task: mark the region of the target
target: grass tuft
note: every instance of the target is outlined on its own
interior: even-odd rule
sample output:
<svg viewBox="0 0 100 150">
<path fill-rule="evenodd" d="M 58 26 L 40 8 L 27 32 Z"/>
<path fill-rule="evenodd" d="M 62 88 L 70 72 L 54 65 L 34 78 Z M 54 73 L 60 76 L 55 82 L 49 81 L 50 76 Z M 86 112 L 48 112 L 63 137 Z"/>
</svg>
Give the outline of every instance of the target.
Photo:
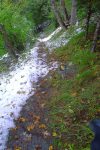
<svg viewBox="0 0 100 150">
<path fill-rule="evenodd" d="M 99 118 L 100 114 L 100 93 L 99 95 L 100 84 L 99 86 L 100 80 L 99 76 L 100 74 L 100 61 L 98 53 L 91 53 L 89 50 L 91 46 L 91 40 L 85 41 L 84 36 L 84 32 L 79 33 L 81 34 L 76 35 L 70 40 L 68 44 L 62 47 L 55 49 L 53 55 L 57 60 L 66 64 L 71 61 L 71 62 L 77 66 L 77 74 L 75 74 L 73 78 L 64 78 L 64 79 L 60 77 L 59 72 L 54 75 L 50 81 L 52 88 L 52 95 L 49 102 L 48 106 L 50 111 L 50 119 L 51 121 L 50 128 L 57 133 L 57 136 L 54 141 L 55 147 L 63 150 L 67 148 L 69 150 L 78 150 L 76 149 L 85 150 L 89 150 L 91 141 L 93 139 L 93 135 L 90 129 L 89 128 L 89 121 L 95 118 Z"/>
</svg>

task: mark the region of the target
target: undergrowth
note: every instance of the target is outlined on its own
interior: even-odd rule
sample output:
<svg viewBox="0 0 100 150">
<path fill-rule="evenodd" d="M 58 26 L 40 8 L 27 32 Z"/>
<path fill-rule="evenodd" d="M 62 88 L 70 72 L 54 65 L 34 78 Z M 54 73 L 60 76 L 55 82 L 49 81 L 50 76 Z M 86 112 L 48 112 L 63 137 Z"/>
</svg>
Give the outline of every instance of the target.
<svg viewBox="0 0 100 150">
<path fill-rule="evenodd" d="M 6 64 L 1 61 L 0 62 L 0 73 L 8 71 L 8 68 Z"/>
<path fill-rule="evenodd" d="M 7 53 L 3 45 L 4 45 L 4 42 L 0 34 L 0 43 L 1 41 L 0 48 L 0 57 Z"/>
<path fill-rule="evenodd" d="M 77 66 L 77 73 L 71 78 L 63 78 L 58 74 L 60 73 L 55 73 L 50 81 L 52 88 L 52 97 L 51 97 L 48 105 L 50 112 L 50 118 L 51 122 L 50 127 L 55 134 L 55 138 L 54 143 L 55 147 L 59 150 L 66 150 L 64 149 L 73 150 L 89 150 L 91 141 L 93 139 L 93 135 L 89 127 L 89 123 L 91 119 L 98 118 L 100 115 L 100 96 L 99 92 L 100 84 L 99 86 L 100 79 L 99 74 L 100 76 L 100 61 L 98 53 L 91 53 L 89 50 L 91 46 L 91 40 L 85 41 L 84 36 L 84 32 L 79 33 L 81 34 L 76 35 L 70 40 L 68 44 L 60 48 L 55 49 L 54 52 L 51 56 L 55 57 L 59 62 L 63 62 L 63 64 L 65 64 L 69 62 L 71 62 Z"/>
</svg>

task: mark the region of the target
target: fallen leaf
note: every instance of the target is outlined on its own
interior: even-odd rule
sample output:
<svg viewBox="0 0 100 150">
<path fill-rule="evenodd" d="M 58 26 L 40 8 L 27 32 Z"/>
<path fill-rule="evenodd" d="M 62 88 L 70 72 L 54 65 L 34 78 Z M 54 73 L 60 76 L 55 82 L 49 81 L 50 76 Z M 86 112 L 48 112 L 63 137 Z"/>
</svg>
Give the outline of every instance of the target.
<svg viewBox="0 0 100 150">
<path fill-rule="evenodd" d="M 83 89 L 82 87 L 82 91 L 85 91 L 84 87 Z"/>
<path fill-rule="evenodd" d="M 21 117 L 17 120 L 19 120 L 19 122 L 25 122 L 27 120 L 23 117 Z"/>
<path fill-rule="evenodd" d="M 21 150 L 20 146 L 19 148 L 14 149 L 16 150 Z"/>
<path fill-rule="evenodd" d="M 52 136 L 56 137 L 58 135 L 56 134 L 58 133 L 54 132 L 53 131 Z"/>
<path fill-rule="evenodd" d="M 69 109 L 69 113 L 74 113 L 74 111 L 73 110 L 69 108 L 68 111 Z"/>
<path fill-rule="evenodd" d="M 41 150 L 43 148 L 39 145 L 36 145 L 34 150 Z"/>
<path fill-rule="evenodd" d="M 13 131 L 15 131 L 19 128 L 17 127 L 13 128 L 10 129 Z"/>
<path fill-rule="evenodd" d="M 46 125 L 45 124 L 41 124 L 40 126 L 39 124 L 39 128 L 44 129 L 46 128 Z"/>
<path fill-rule="evenodd" d="M 43 109 L 45 105 L 45 103 L 42 103 L 41 106 Z"/>
<path fill-rule="evenodd" d="M 44 131 L 43 134 L 45 138 L 49 137 L 50 135 L 51 134 L 47 131 Z"/>
<path fill-rule="evenodd" d="M 34 116 L 35 121 L 39 121 L 40 120 L 40 116 Z"/>
<path fill-rule="evenodd" d="M 60 67 L 61 70 L 64 70 L 65 68 L 62 64 Z"/>
<path fill-rule="evenodd" d="M 51 145 L 49 148 L 49 150 L 53 150 L 53 146 Z"/>
<path fill-rule="evenodd" d="M 34 129 L 36 127 L 34 126 L 36 125 L 32 124 L 28 126 L 27 125 L 27 130 L 30 131 Z"/>
<path fill-rule="evenodd" d="M 77 97 L 77 92 L 73 92 L 75 93 L 70 94 L 75 97 L 76 95 Z"/>
<path fill-rule="evenodd" d="M 21 147 L 18 147 L 13 150 L 22 150 Z"/>
</svg>

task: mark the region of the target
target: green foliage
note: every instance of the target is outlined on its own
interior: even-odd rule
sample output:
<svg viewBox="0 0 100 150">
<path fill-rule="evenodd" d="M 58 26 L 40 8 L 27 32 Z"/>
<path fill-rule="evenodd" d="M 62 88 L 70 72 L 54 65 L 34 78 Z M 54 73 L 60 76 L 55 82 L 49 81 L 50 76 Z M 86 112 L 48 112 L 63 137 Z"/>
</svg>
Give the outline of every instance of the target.
<svg viewBox="0 0 100 150">
<path fill-rule="evenodd" d="M 82 1 L 78 0 L 78 10 L 77 14 L 79 19 L 81 20 L 85 18 L 87 14 L 87 12 L 88 2 L 85 0 Z"/>
<path fill-rule="evenodd" d="M 71 0 L 65 0 L 66 7 L 70 15 L 72 3 Z"/>
<path fill-rule="evenodd" d="M 53 23 L 49 25 L 44 31 L 44 32 L 46 35 L 47 36 L 51 34 L 56 28 L 55 27 L 55 23 L 54 25 Z"/>
<path fill-rule="evenodd" d="M 6 52 L 5 48 L 4 47 L 4 42 L 1 35 L 0 36 L 0 56 L 4 55 Z"/>
<path fill-rule="evenodd" d="M 78 65 L 79 72 L 76 77 L 78 81 L 79 79 L 80 83 L 84 81 L 85 80 L 90 80 L 96 76 L 96 72 L 95 74 L 96 70 L 95 63 L 96 58 L 96 54 L 90 52 L 90 50 L 78 50 L 72 58 L 72 59 L 74 63 L 74 64 Z"/>
<path fill-rule="evenodd" d="M 17 48 L 19 52 L 23 50 L 25 47 L 26 42 L 34 35 L 34 37 L 36 33 L 32 31 L 36 31 L 36 27 L 44 22 L 51 19 L 52 25 L 47 29 L 47 32 L 49 32 L 49 33 L 54 30 L 57 23 L 57 22 L 53 13 L 51 10 L 50 5 L 50 1 L 44 0 L 31 0 L 27 1 L 27 0 L 14 1 L 4 0 L 5 1 L 1 1 L 0 10 L 1 8 L 0 15 L 0 23 L 4 25 L 10 40 L 13 45 L 13 46 Z M 5 42 L 3 38 L 3 42 L 0 37 L 0 47 L 5 47 Z M 1 53 L 4 54 L 5 52 L 5 48 L 1 48 L 1 50 L 0 55 Z M 48 31 L 48 30 L 50 29 L 50 31 Z"/>
<path fill-rule="evenodd" d="M 85 80 L 91 80 L 89 79 L 94 78 L 95 74 L 94 75 L 95 71 L 96 70 L 90 69 L 89 69 L 81 73 L 79 73 L 76 77 L 76 79 L 81 83 Z"/>
<path fill-rule="evenodd" d="M 78 18 L 81 20 L 85 18 L 86 16 L 86 8 L 80 8 L 78 11 Z"/>
<path fill-rule="evenodd" d="M 57 78 L 52 80 L 52 86 L 54 83 L 54 87 L 53 92 L 56 93 L 52 98 L 50 103 L 48 104 L 50 109 L 50 117 L 51 121 L 50 128 L 55 131 L 57 132 L 58 137 L 63 137 L 61 138 L 55 139 L 55 146 L 57 147 L 59 142 L 61 150 L 62 149 L 67 148 L 72 148 L 75 150 L 79 148 L 81 148 L 80 149 L 90 143 L 90 142 L 92 135 L 90 130 L 86 123 L 89 121 L 83 120 L 87 118 L 88 114 L 90 118 L 92 118 L 94 113 L 96 112 L 98 108 L 96 108 L 94 112 L 92 110 L 94 106 L 96 98 L 94 99 L 95 96 L 93 94 L 96 90 L 97 89 L 96 87 L 94 91 L 92 90 L 91 92 L 91 84 L 88 86 L 86 90 L 80 89 L 79 90 L 78 83 L 76 86 L 75 80 L 60 80 L 59 82 L 59 77 L 56 76 L 56 77 Z M 88 94 L 87 100 L 84 101 L 84 100 L 87 94 Z M 83 116 L 82 117 L 80 112 L 83 112 Z M 64 143 L 67 144 L 64 148 Z M 92 100 L 92 107 L 91 104 L 91 98 Z M 84 140 L 85 142 L 83 142 L 83 138 Z M 83 100 L 84 102 L 82 103 Z"/>
<path fill-rule="evenodd" d="M 1 61 L 0 62 L 0 73 L 8 71 L 8 68 L 6 64 Z"/>
<path fill-rule="evenodd" d="M 28 2 L 28 6 L 25 8 L 27 8 L 26 11 L 27 9 L 27 14 L 31 15 L 28 17 L 31 18 L 31 21 L 32 19 L 35 25 L 36 26 L 42 23 L 47 20 L 49 15 L 50 9 L 50 2 L 46 0 L 37 0 L 39 1 L 35 0 L 29 0 Z"/>
<path fill-rule="evenodd" d="M 91 2 L 92 13 L 96 15 L 99 14 L 100 14 L 100 8 L 99 10 L 100 2 L 99 0 L 95 0 L 91 1 L 83 0 L 82 1 L 78 0 L 78 10 L 77 8 L 78 12 L 78 16 L 81 21 L 82 19 L 86 18 L 88 10 L 89 5 Z"/>
<path fill-rule="evenodd" d="M 66 45 L 56 49 L 55 50 L 54 52 L 58 59 L 65 62 L 69 60 L 70 61 L 72 61 L 72 56 L 74 56 L 78 50 L 82 49 L 82 51 L 85 45 L 85 48 L 88 48 L 88 44 L 84 45 L 84 32 L 78 33 L 80 34 L 73 35 L 74 30 L 71 26 L 71 28 L 69 28 L 67 33 L 66 34 L 66 38 L 70 39 L 68 43 L 67 45 L 66 43 Z M 78 44 L 79 43 L 81 44 Z"/>
<path fill-rule="evenodd" d="M 90 52 L 90 50 L 79 50 L 81 51 L 78 50 L 73 57 L 73 62 L 76 64 L 80 66 L 80 68 L 84 69 L 85 68 L 93 66 L 95 58 L 96 58 L 96 54 Z"/>
<path fill-rule="evenodd" d="M 97 102 L 100 96 L 99 92 L 100 84 L 99 86 L 100 79 L 98 76 L 100 72 L 100 69 L 98 69 L 98 64 L 97 66 L 98 60 L 100 65 L 99 57 L 97 60 L 97 54 L 91 53 L 89 50 L 91 45 L 91 41 L 87 40 L 88 41 L 85 41 L 84 36 L 84 32 L 83 32 L 76 35 L 64 46 L 56 49 L 55 50 L 54 55 L 58 60 L 67 64 L 67 61 L 71 61 L 72 63 L 76 64 L 77 68 L 77 74 L 73 76 L 75 77 L 71 79 L 70 79 L 66 77 L 66 79 L 60 79 L 62 78 L 58 76 L 60 75 L 55 75 L 53 79 L 50 82 L 53 87 L 52 92 L 53 90 L 53 95 L 50 99 L 48 106 L 50 109 L 50 117 L 51 121 L 50 128 L 54 131 L 56 131 L 58 136 L 55 138 L 56 148 L 58 143 L 60 144 L 60 149 L 65 149 L 78 150 L 76 149 L 85 150 L 89 150 L 91 140 L 93 139 L 93 135 L 88 125 L 91 119 L 96 118 L 98 117 L 100 106 L 99 108 L 98 102 Z M 69 32 L 73 30 L 74 29 L 70 29 Z M 66 146 L 63 145 L 65 144 Z"/>
<path fill-rule="evenodd" d="M 0 22 L 4 25 L 7 32 L 10 40 L 12 41 L 13 45 L 19 49 L 19 50 L 24 46 L 20 46 L 23 45 L 25 44 L 27 39 L 27 35 L 31 27 L 31 24 L 24 15 L 21 15 L 21 7 L 18 2 L 18 4 L 16 4 L 12 3 L 7 0 L 3 0 L 5 1 L 2 1 L 0 14 Z M 3 43 L 1 39 L 0 42 L 1 48 L 2 46 L 4 47 L 3 45 L 4 41 Z M 4 50 L 2 49 L 1 49 L 2 51 Z"/>
</svg>

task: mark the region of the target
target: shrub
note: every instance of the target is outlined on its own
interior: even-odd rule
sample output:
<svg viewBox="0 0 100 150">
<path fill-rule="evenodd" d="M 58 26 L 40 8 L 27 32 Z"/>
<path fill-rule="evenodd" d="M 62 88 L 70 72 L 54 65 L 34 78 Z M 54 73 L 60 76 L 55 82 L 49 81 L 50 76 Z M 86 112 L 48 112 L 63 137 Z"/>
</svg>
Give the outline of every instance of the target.
<svg viewBox="0 0 100 150">
<path fill-rule="evenodd" d="M 15 48 L 16 47 L 20 50 L 22 50 L 22 47 L 23 49 L 26 42 L 28 33 L 31 27 L 31 24 L 24 15 L 21 14 L 21 7 L 18 2 L 18 4 L 16 4 L 12 3 L 7 0 L 3 0 L 1 4 L 0 19 L 1 24 L 3 24 L 9 37 L 9 38 L 13 44 Z M 3 42 L 1 38 L 0 39 L 0 47 L 4 47 L 4 40 Z M 4 49 L 1 50 L 4 51 Z"/>
</svg>

